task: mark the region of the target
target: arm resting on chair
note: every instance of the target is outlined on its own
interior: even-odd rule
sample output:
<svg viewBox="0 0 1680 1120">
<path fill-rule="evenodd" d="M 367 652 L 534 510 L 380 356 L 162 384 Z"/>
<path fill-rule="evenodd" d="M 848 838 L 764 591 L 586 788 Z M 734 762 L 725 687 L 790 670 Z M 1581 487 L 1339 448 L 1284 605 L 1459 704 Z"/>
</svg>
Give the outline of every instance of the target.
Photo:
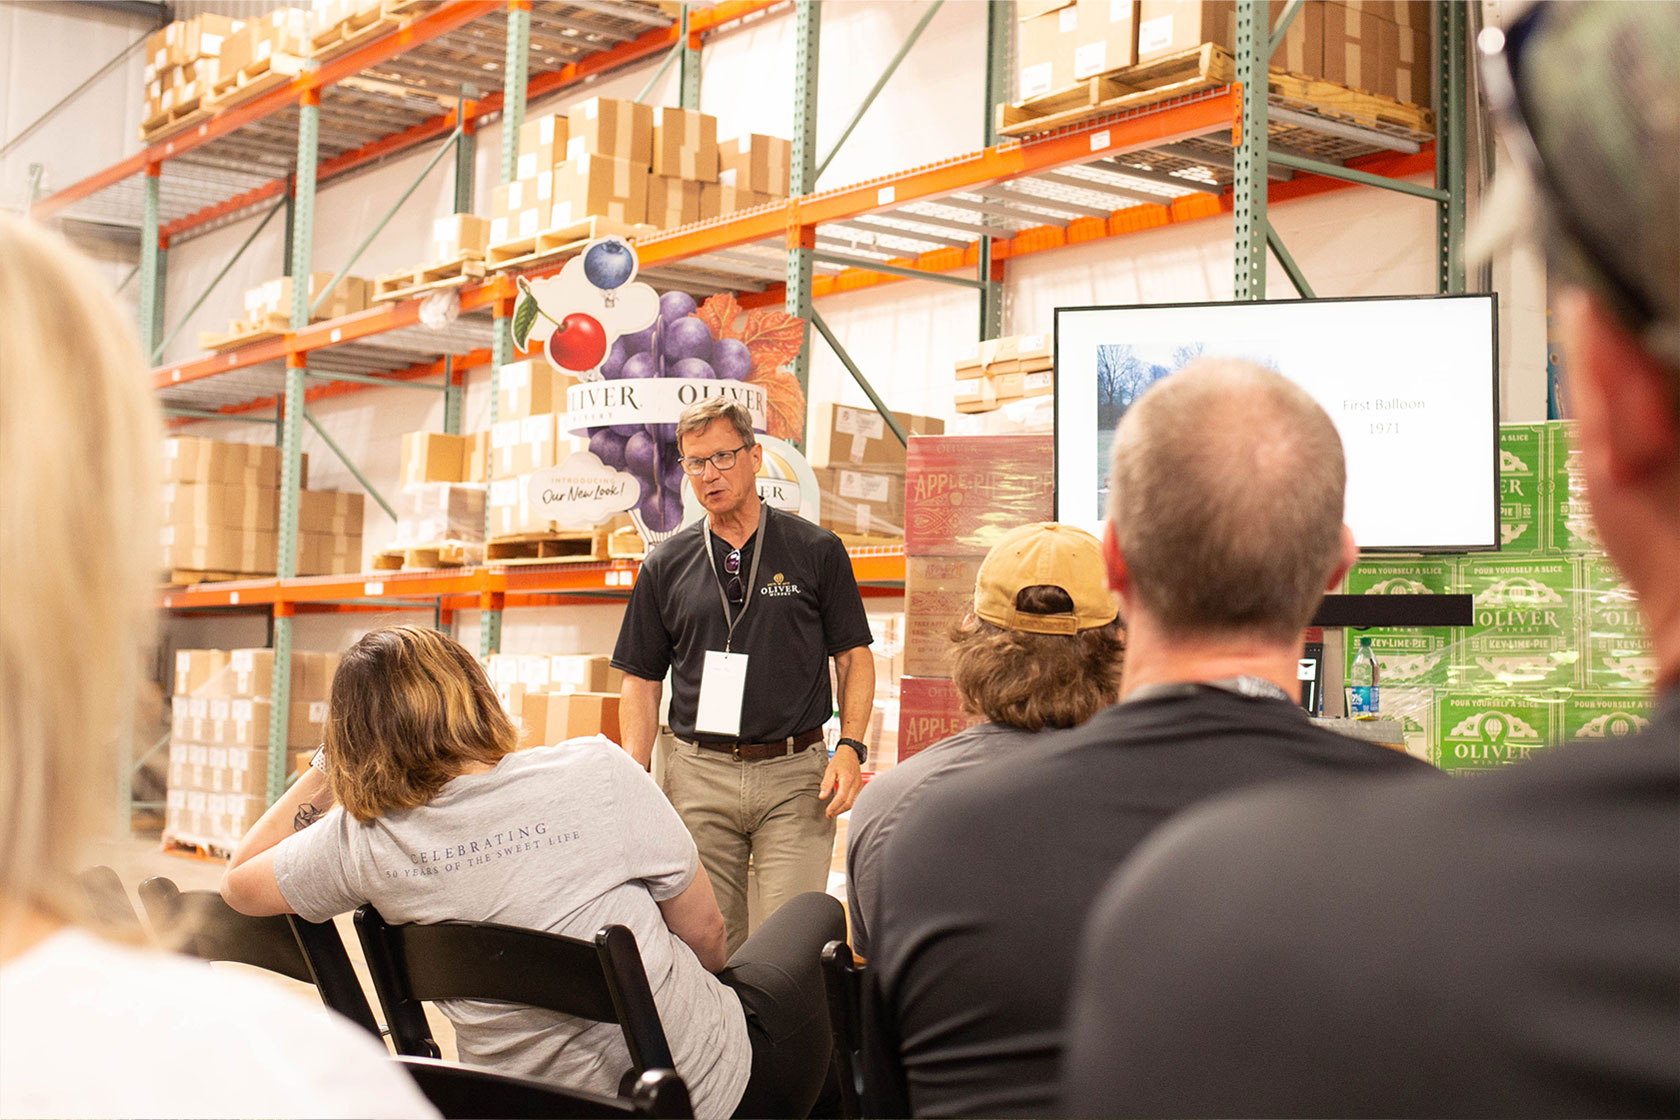
<svg viewBox="0 0 1680 1120">
<path fill-rule="evenodd" d="M 289 914 L 294 912 L 278 888 L 273 867 L 273 849 L 282 840 L 317 820 L 334 802 L 325 774 L 312 765 L 263 815 L 236 847 L 221 884 L 221 893 L 225 901 L 236 910 L 249 915 Z"/>
</svg>

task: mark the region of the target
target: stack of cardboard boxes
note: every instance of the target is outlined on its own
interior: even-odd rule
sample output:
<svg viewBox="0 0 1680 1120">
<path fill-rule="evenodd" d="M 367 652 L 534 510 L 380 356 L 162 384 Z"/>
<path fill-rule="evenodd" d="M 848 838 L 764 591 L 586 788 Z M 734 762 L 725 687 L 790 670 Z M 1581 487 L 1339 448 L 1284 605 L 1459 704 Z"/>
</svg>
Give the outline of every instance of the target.
<svg viewBox="0 0 1680 1120">
<path fill-rule="evenodd" d="M 599 734 L 620 743 L 619 696 L 623 674 L 611 666 L 608 656 L 588 654 L 493 654 L 486 661 L 487 674 L 520 733 L 522 748 L 549 745 L 580 736 Z"/>
<path fill-rule="evenodd" d="M 875 409 L 844 406 L 831 402 L 818 402 L 811 407 L 807 456 L 821 490 L 820 524 L 838 534 L 902 537 L 904 533 L 906 451 Z M 936 435 L 945 432 L 944 420 L 894 411 L 894 417 L 906 435 Z"/>
<path fill-rule="evenodd" d="M 502 365 L 498 381 L 497 422 L 489 429 L 486 468 L 489 490 L 490 537 L 552 532 L 555 526 L 539 511 L 532 511 L 528 496 L 530 477 L 534 472 L 558 465 L 575 451 L 587 448 L 587 441 L 571 435 L 565 421 L 567 391 L 577 379 L 554 368 L 545 358 L 540 357 Z"/>
<path fill-rule="evenodd" d="M 787 197 L 791 142 L 759 135 L 718 143 L 715 117 L 695 111 L 596 97 L 573 108 L 569 115 L 553 114 L 526 121 L 521 128 L 515 181 L 495 189 L 491 213 L 490 244 L 518 241 L 592 217 L 669 228 Z"/>
<path fill-rule="evenodd" d="M 293 277 L 279 277 L 246 291 L 244 298 L 245 320 L 230 322 L 229 334 L 239 334 L 255 331 L 283 332 L 290 329 L 293 291 Z M 307 300 L 313 309 L 309 321 L 318 322 L 341 317 L 367 309 L 368 284 L 363 278 L 345 275 L 332 289 L 330 296 L 314 306 L 335 275 L 329 272 L 311 272 L 308 282 Z"/>
<path fill-rule="evenodd" d="M 910 441 L 906 479 L 906 601 L 898 742 L 899 762 L 969 725 L 950 679 L 951 629 L 970 609 L 979 566 L 986 553 L 1005 532 L 1023 524 L 1053 519 L 1053 480 L 1044 466 L 1053 460 L 1052 437 L 1045 435 L 1005 435 L 1001 436 L 917 436 Z"/>
<path fill-rule="evenodd" d="M 301 69 L 300 62 L 310 54 L 310 13 L 303 8 L 276 8 L 259 17 L 249 19 L 223 42 L 219 68 L 223 86 L 240 76 L 242 70 L 248 80 L 272 69 L 295 74 Z"/>
<path fill-rule="evenodd" d="M 206 12 L 184 21 L 176 21 L 153 33 L 147 38 L 144 70 L 146 105 L 140 131 L 142 139 L 177 117 L 198 108 L 203 99 L 210 96 L 222 75 L 221 58 L 225 45 L 243 26 L 242 22 L 222 15 Z"/>
<path fill-rule="evenodd" d="M 482 481 L 468 481 L 482 478 L 483 448 L 488 443 L 484 432 L 475 437 L 424 431 L 404 434 L 401 440 L 400 483 L 394 544 L 398 548 L 433 546 L 449 541 L 481 546 L 484 538 L 486 488 Z"/>
<path fill-rule="evenodd" d="M 274 446 L 214 441 L 195 437 L 173 437 L 162 442 L 164 487 L 162 492 L 161 571 L 264 575 L 275 575 L 278 547 L 277 525 L 280 452 Z M 299 497 L 299 530 L 296 575 L 353 573 L 361 569 L 364 498 L 362 494 L 303 490 Z M 305 456 L 302 479 L 307 483 L 307 460 Z"/>
<path fill-rule="evenodd" d="M 1050 336 L 1045 335 L 1025 335 L 977 342 L 959 355 L 955 367 L 954 403 L 958 413 L 974 413 L 991 411 L 1015 401 L 1033 397 L 1048 397 L 1054 394 L 1053 356 Z"/>
<path fill-rule="evenodd" d="M 1235 50 L 1237 0 L 1022 0 L 1017 6 L 1019 57 L 1017 99 L 1023 101 L 1060 90 L 1084 80 L 1134 63 L 1147 64 L 1210 42 Z M 1429 5 L 1418 0 L 1316 0 L 1301 7 L 1269 63 L 1270 68 L 1327 80 L 1412 104 L 1429 105 L 1431 96 Z M 1270 0 L 1264 10 L 1273 24 L 1281 14 L 1285 0 Z"/>
<path fill-rule="evenodd" d="M 1471 627 L 1364 630 L 1378 659 L 1381 717 L 1401 720 L 1408 750 L 1452 772 L 1483 771 L 1527 758 L 1540 749 L 1566 741 L 1607 738 L 1637 730 L 1648 720 L 1656 664 L 1650 635 L 1638 613 L 1636 597 L 1602 551 L 1586 508 L 1578 458 L 1567 422 L 1500 426 L 1502 551 L 1451 558 L 1419 557 L 1362 560 L 1347 577 L 1347 591 L 1356 594 L 1471 594 L 1475 606 Z M 1349 642 L 1350 662 L 1358 643 Z"/>
<path fill-rule="evenodd" d="M 166 795 L 165 839 L 230 850 L 266 809 L 274 668 L 273 651 L 265 649 L 221 650 L 177 650 Z M 291 660 L 285 769 L 295 773 L 324 739 L 330 683 L 339 658 L 334 653 L 294 653 Z"/>
</svg>

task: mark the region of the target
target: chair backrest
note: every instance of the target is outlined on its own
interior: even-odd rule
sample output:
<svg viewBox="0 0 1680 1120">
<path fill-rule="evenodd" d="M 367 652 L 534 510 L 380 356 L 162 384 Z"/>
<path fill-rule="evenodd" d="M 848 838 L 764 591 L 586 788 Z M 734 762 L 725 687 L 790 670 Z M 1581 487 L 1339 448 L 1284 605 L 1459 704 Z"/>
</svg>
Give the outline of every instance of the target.
<svg viewBox="0 0 1680 1120">
<path fill-rule="evenodd" d="M 181 951 L 204 960 L 235 962 L 255 966 L 316 986 L 325 1005 L 343 1015 L 379 1038 L 382 1034 L 336 928 L 331 922 L 311 923 L 295 915 L 254 917 L 235 912 L 216 892 L 204 890 L 181 892 L 172 879 L 154 876 L 138 887 L 142 902 L 156 935 Z"/>
<path fill-rule="evenodd" d="M 636 1082 L 630 1097 L 607 1097 L 536 1080 L 430 1058 L 406 1055 L 397 1058 L 445 1120 L 483 1120 L 533 1118 L 656 1118 L 693 1117 L 687 1086 L 673 1070 L 665 1069 L 646 1071 Z"/>
<path fill-rule="evenodd" d="M 460 921 L 391 925 L 369 904 L 358 909 L 354 920 L 375 988 L 389 1024 L 392 1040 L 399 1053 L 434 1058 L 440 1056 L 425 1018 L 422 1001 L 470 999 L 516 1003 L 620 1026 L 636 1073 L 675 1067 L 632 931 L 621 925 L 606 926 L 586 941 L 557 934 L 490 923 Z"/>
<path fill-rule="evenodd" d="M 79 877 L 82 888 L 89 901 L 93 918 L 101 925 L 118 934 L 144 939 L 145 929 L 117 873 L 109 866 L 97 865 L 82 872 Z"/>
<path fill-rule="evenodd" d="M 820 952 L 829 1014 L 839 1068 L 843 1115 L 849 1119 L 862 1116 L 861 1101 L 864 1095 L 861 1058 L 862 1028 L 861 971 L 848 944 L 837 939 L 827 943 Z"/>
</svg>

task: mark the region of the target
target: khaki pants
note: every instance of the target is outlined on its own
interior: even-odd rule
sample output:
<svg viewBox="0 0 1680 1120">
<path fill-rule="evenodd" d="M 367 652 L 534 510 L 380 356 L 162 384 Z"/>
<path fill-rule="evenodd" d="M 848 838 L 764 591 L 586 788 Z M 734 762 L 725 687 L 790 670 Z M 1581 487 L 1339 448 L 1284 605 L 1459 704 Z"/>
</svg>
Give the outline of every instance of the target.
<svg viewBox="0 0 1680 1120">
<path fill-rule="evenodd" d="M 747 940 L 747 868 L 752 862 L 765 918 L 798 894 L 826 889 L 836 830 L 834 820 L 826 816 L 827 803 L 818 799 L 820 783 L 828 761 L 826 747 L 820 742 L 790 756 L 757 762 L 736 762 L 730 755 L 674 740 L 663 769 L 662 788 L 690 830 L 725 919 L 729 953 L 733 953 Z"/>
</svg>

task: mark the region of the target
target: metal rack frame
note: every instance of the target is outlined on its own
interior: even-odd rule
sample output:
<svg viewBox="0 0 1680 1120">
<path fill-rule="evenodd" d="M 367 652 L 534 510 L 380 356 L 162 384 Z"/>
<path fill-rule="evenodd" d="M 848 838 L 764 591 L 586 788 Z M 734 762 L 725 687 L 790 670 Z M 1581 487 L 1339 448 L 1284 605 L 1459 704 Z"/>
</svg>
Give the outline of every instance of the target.
<svg viewBox="0 0 1680 1120">
<path fill-rule="evenodd" d="M 1467 14 L 1452 0 L 1435 0 L 1438 77 L 1434 136 L 1355 126 L 1269 103 L 1265 62 L 1303 0 L 1291 0 L 1272 29 L 1253 5 L 1238 5 L 1238 82 L 1019 140 L 997 140 L 991 112 L 1007 87 L 1014 24 L 1011 0 L 993 0 L 988 11 L 986 145 L 982 150 L 842 187 L 818 190 L 815 144 L 820 0 L 793 0 L 796 60 L 792 190 L 788 200 L 649 236 L 638 244 L 646 280 L 698 291 L 739 291 L 746 306 L 781 304 L 814 326 L 891 424 L 891 414 L 816 311 L 814 300 L 827 293 L 918 279 L 975 289 L 980 338 L 1001 332 L 1005 268 L 1010 259 L 1185 221 L 1233 216 L 1237 298 L 1263 298 L 1270 254 L 1305 298 L 1313 292 L 1266 216 L 1268 203 L 1362 185 L 1391 189 L 1436 202 L 1440 290 L 1463 291 Z M 470 143 L 477 124 L 502 118 L 501 181 L 511 181 L 526 103 L 609 68 L 666 53 L 648 88 L 675 62 L 682 105 L 697 107 L 701 36 L 787 1 L 731 0 L 664 20 L 651 10 L 616 26 L 603 14 L 627 10 L 590 1 L 506 0 L 500 5 L 446 2 L 395 32 L 41 201 L 33 211 L 112 220 L 97 207 L 138 207 L 141 233 L 141 329 L 150 353 L 163 333 L 162 277 L 169 245 L 242 217 L 269 199 L 284 199 L 289 229 L 287 275 L 309 274 L 316 186 L 442 137 L 455 143 L 457 207 L 471 210 Z M 272 617 L 276 665 L 268 779 L 271 800 L 284 789 L 291 619 L 302 612 L 429 607 L 444 625 L 461 609 L 481 612 L 481 653 L 498 650 L 504 609 L 624 597 L 635 579 L 635 561 L 299 579 L 294 576 L 301 434 L 310 402 L 370 385 L 425 387 L 446 392 L 446 430 L 459 429 L 460 371 L 490 361 L 494 385 L 512 352 L 507 330 L 518 278 L 505 272 L 461 289 L 459 318 L 443 333 L 421 326 L 415 299 L 310 324 L 304 285 L 294 284 L 291 331 L 231 352 L 156 368 L 151 377 L 161 400 L 181 418 L 248 418 L 273 409 L 283 460 L 277 577 L 165 591 L 160 606 L 174 611 L 262 610 Z M 902 549 L 853 551 L 859 583 L 878 594 L 903 587 Z M 935 0 L 843 131 L 849 135 L 939 6 Z M 369 137 L 354 125 L 374 105 L 403 129 Z M 504 91 L 479 98 L 466 78 L 501 70 Z M 588 51 L 565 41 L 563 19 L 582 21 Z M 808 383 L 808 347 L 794 367 L 803 389 Z M 281 137 L 296 133 L 291 163 L 281 159 Z M 488 67 L 481 57 L 499 37 L 500 62 Z M 529 76 L 533 53 L 553 69 Z M 1433 171 L 1433 188 L 1406 180 Z M 1274 124 L 1298 130 L 1273 142 Z"/>
</svg>

